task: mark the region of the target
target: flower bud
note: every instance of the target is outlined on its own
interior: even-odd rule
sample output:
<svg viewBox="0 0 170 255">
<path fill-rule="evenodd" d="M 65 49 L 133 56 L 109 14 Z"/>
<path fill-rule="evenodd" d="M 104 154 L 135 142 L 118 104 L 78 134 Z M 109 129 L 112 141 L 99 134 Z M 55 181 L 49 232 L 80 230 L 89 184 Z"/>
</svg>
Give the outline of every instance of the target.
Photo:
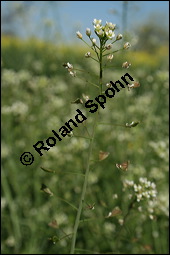
<svg viewBox="0 0 170 255">
<path fill-rule="evenodd" d="M 86 58 L 89 58 L 91 55 L 90 51 L 89 53 L 88 51 L 85 55 Z"/>
<path fill-rule="evenodd" d="M 83 38 L 82 34 L 78 31 L 76 33 L 78 38 L 81 39 Z"/>
<path fill-rule="evenodd" d="M 96 39 L 94 37 L 92 40 L 93 45 L 96 45 Z"/>
<path fill-rule="evenodd" d="M 121 35 L 123 34 L 118 34 L 116 38 L 116 40 L 121 40 L 123 36 Z"/>
<path fill-rule="evenodd" d="M 131 44 L 128 42 L 127 41 L 124 45 L 124 49 L 129 49 L 127 48 L 131 47 Z"/>
<path fill-rule="evenodd" d="M 76 77 L 76 72 L 74 71 L 69 71 L 69 74 L 74 77 Z"/>
<path fill-rule="evenodd" d="M 107 83 L 106 86 L 109 88 L 113 87 L 111 83 Z"/>
<path fill-rule="evenodd" d="M 108 50 L 110 50 L 112 48 L 112 44 L 109 44 L 104 47 Z"/>
<path fill-rule="evenodd" d="M 84 94 L 82 94 L 83 97 L 86 102 L 89 100 L 89 96 Z"/>
<path fill-rule="evenodd" d="M 86 35 L 90 37 L 91 33 L 91 32 L 90 28 L 87 28 L 86 31 Z"/>
<path fill-rule="evenodd" d="M 107 58 L 111 63 L 111 61 L 113 58 L 113 54 L 109 54 L 107 57 Z"/>
<path fill-rule="evenodd" d="M 124 68 L 129 68 L 131 65 L 131 63 L 128 63 L 127 61 L 123 63 L 122 66 Z"/>
</svg>

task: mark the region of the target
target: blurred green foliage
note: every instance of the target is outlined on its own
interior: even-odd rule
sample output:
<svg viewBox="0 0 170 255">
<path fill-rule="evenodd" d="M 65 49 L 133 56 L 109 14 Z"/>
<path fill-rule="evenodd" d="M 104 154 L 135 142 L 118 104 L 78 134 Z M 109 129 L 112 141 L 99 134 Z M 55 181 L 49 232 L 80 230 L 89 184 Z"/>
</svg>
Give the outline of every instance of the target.
<svg viewBox="0 0 170 255">
<path fill-rule="evenodd" d="M 97 67 L 92 60 L 83 58 L 88 49 L 75 46 L 58 46 L 33 39 L 25 41 L 16 38 L 2 37 L 2 184 L 2 254 L 64 254 L 69 252 L 71 235 L 62 239 L 64 235 L 72 233 L 76 212 L 65 200 L 77 207 L 79 202 L 83 180 L 83 176 L 69 173 L 76 172 L 83 174 L 85 169 L 88 149 L 88 140 L 83 138 L 67 137 L 40 157 L 34 150 L 33 145 L 40 140 L 44 141 L 52 134 L 51 129 L 57 131 L 65 122 L 74 117 L 77 109 L 81 109 L 87 117 L 87 127 L 92 123 L 93 115 L 81 105 L 72 105 L 72 101 L 79 97 L 82 98 L 82 93 L 97 96 L 95 88 L 90 86 L 88 82 L 91 78 L 87 70 L 94 74 L 92 81 L 96 83 Z M 95 203 L 95 210 L 87 210 L 85 204 L 82 219 L 93 218 L 93 220 L 81 221 L 76 246 L 78 254 L 85 253 L 105 253 L 109 252 L 131 254 L 168 254 L 168 240 L 167 236 L 168 226 L 168 92 L 167 47 L 163 45 L 157 49 L 157 54 L 128 50 L 125 54 L 119 53 L 114 56 L 113 67 L 104 70 L 104 82 L 115 81 L 127 72 L 142 84 L 139 88 L 129 91 L 124 89 L 112 99 L 108 100 L 105 109 L 100 111 L 101 122 L 116 124 L 115 126 L 99 125 L 95 139 L 94 154 L 93 160 L 97 160 L 100 149 L 111 153 L 106 160 L 95 163 L 90 172 L 88 189 L 85 203 L 91 204 Z M 148 217 L 147 212 L 140 212 L 137 207 L 133 210 L 123 231 L 117 250 L 116 241 L 120 227 L 119 220 L 122 216 L 111 218 L 105 218 L 114 207 L 119 206 L 125 216 L 129 203 L 126 193 L 122 189 L 122 183 L 125 179 L 137 181 L 141 177 L 145 177 L 156 183 L 158 192 L 157 199 L 157 206 L 153 221 Z M 30 151 L 35 156 L 35 162 L 30 166 L 24 166 L 19 162 L 20 155 L 25 151 Z M 85 73 L 77 71 L 77 78 L 71 77 L 62 65 L 66 62 L 71 62 L 75 68 L 85 70 Z M 130 160 L 129 170 L 125 173 L 121 173 L 114 165 L 125 160 Z M 87 136 L 86 130 L 81 123 L 74 131 L 75 136 Z M 40 190 L 43 182 L 55 194 L 51 198 Z M 134 121 L 141 121 L 138 126 L 130 129 L 119 126 Z M 56 174 L 49 174 L 41 170 L 40 166 L 57 171 Z M 59 228 L 52 228 L 47 224 L 56 218 Z M 132 66 L 128 70 L 121 67 L 124 61 L 131 62 Z M 119 195 L 116 200 L 114 194 Z M 58 237 L 63 240 L 57 242 Z"/>
</svg>

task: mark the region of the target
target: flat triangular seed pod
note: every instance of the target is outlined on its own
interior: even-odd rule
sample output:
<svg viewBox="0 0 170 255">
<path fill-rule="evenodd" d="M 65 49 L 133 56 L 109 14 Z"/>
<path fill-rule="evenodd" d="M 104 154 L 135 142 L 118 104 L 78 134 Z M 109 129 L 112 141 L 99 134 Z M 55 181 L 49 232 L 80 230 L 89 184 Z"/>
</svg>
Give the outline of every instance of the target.
<svg viewBox="0 0 170 255">
<path fill-rule="evenodd" d="M 121 214 L 122 212 L 119 207 L 115 207 L 112 211 L 113 212 L 109 212 L 108 216 L 105 217 L 108 218 L 116 216 Z"/>
<path fill-rule="evenodd" d="M 116 164 L 116 166 L 119 170 L 120 169 L 124 171 L 127 171 L 128 169 L 128 168 L 130 161 L 129 160 L 120 164 Z"/>
<path fill-rule="evenodd" d="M 51 196 L 53 196 L 53 194 L 48 187 L 44 184 L 42 184 L 41 189 L 41 190 Z"/>
<path fill-rule="evenodd" d="M 75 99 L 77 100 L 70 102 L 73 104 L 83 104 L 83 100 L 80 98 Z"/>
<path fill-rule="evenodd" d="M 52 220 L 49 224 L 48 222 L 48 226 L 52 227 L 53 228 L 58 228 L 58 224 L 56 220 Z"/>
<path fill-rule="evenodd" d="M 53 170 L 42 167 L 39 167 L 44 171 L 50 173 L 55 173 L 55 171 L 53 171 Z"/>
<path fill-rule="evenodd" d="M 110 153 L 108 152 L 100 151 L 99 154 L 99 161 L 101 161 L 105 159 L 109 156 Z"/>
</svg>

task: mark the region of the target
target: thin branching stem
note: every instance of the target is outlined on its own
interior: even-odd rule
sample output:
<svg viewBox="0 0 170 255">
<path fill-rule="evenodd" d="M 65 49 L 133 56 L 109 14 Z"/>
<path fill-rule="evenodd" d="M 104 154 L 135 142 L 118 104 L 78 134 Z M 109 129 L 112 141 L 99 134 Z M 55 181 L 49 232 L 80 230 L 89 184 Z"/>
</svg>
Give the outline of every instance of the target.
<svg viewBox="0 0 170 255">
<path fill-rule="evenodd" d="M 128 127 L 125 125 L 120 124 L 106 123 L 99 122 L 98 124 L 101 125 L 107 125 L 114 126 L 118 126 L 126 128 Z"/>
<path fill-rule="evenodd" d="M 88 177 L 90 169 L 90 161 L 92 153 L 93 148 L 94 140 L 95 135 L 98 122 L 98 119 L 99 113 L 97 110 L 94 121 L 92 134 L 89 147 L 88 159 L 87 160 L 87 165 L 85 173 L 84 183 L 83 185 L 82 192 L 80 200 L 77 214 L 74 226 L 72 241 L 71 246 L 70 254 L 74 254 L 75 250 L 75 246 L 76 242 L 77 233 L 80 222 L 81 212 L 82 214 L 83 203 L 85 199 L 85 197 L 88 181 Z M 100 41 L 100 52 L 99 60 L 100 64 L 99 75 L 99 87 L 97 86 L 99 89 L 101 93 L 102 91 L 102 79 L 103 75 L 102 62 L 102 42 Z M 98 55 L 97 52 L 96 54 Z"/>
<path fill-rule="evenodd" d="M 122 232 L 125 227 L 126 222 L 128 217 L 129 216 L 131 211 L 133 208 L 134 204 L 136 200 L 137 199 L 133 199 L 129 205 L 128 210 L 125 216 L 124 215 L 123 224 L 120 229 L 116 239 L 116 248 L 118 249 L 119 242 L 121 237 Z"/>
<path fill-rule="evenodd" d="M 103 56 L 103 57 L 117 52 L 125 49 L 123 48 L 116 50 L 112 52 L 108 53 L 104 55 Z"/>
<path fill-rule="evenodd" d="M 81 196 L 80 200 L 77 214 L 74 226 L 72 241 L 71 245 L 71 249 L 70 254 L 74 254 L 75 250 L 75 245 L 76 241 L 77 231 L 79 226 L 81 214 L 83 206 L 83 204 L 85 197 L 87 187 L 89 171 L 90 169 L 90 160 L 92 153 L 93 146 L 95 133 L 97 124 L 98 117 L 98 113 L 97 111 L 95 118 L 93 128 L 92 138 L 90 142 L 88 157 L 87 162 L 87 166 L 86 168 L 84 182 Z"/>
</svg>

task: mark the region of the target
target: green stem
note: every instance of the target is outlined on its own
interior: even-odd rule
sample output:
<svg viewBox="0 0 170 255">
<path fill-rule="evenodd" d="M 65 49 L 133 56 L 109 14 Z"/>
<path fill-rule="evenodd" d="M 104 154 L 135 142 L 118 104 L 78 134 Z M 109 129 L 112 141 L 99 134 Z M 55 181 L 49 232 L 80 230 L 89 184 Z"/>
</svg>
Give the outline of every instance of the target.
<svg viewBox="0 0 170 255">
<path fill-rule="evenodd" d="M 86 124 L 83 123 L 83 127 L 84 127 L 89 137 L 90 140 L 91 138 L 90 139 L 91 135 L 90 136 L 87 126 L 86 128 Z"/>
<path fill-rule="evenodd" d="M 102 51 L 103 49 L 101 39 L 100 42 L 100 58 L 99 56 L 100 64 L 100 68 L 99 81 L 100 89 L 100 93 L 102 93 L 102 79 L 103 73 L 102 58 Z"/>
<path fill-rule="evenodd" d="M 8 205 L 9 215 L 11 215 L 10 220 L 12 224 L 12 227 L 9 232 L 10 232 L 11 235 L 14 236 L 15 240 L 15 245 L 13 248 L 15 254 L 17 254 L 19 252 L 19 248 L 21 244 L 22 237 L 21 233 L 19 217 L 18 206 L 16 208 L 16 204 L 14 202 L 12 191 L 10 188 L 10 186 L 9 179 L 8 181 L 3 169 L 2 173 L 2 177 L 3 181 L 2 184 L 2 188 L 4 192 L 6 199 Z"/>
<path fill-rule="evenodd" d="M 124 217 L 123 222 L 123 224 L 120 229 L 116 239 L 116 246 L 115 244 L 117 251 L 119 247 L 117 246 L 119 246 L 119 242 L 121 237 L 121 234 L 124 228 L 125 228 L 125 224 L 130 213 L 133 208 L 134 202 L 135 204 L 136 199 L 133 199 L 129 205 L 128 210 L 128 211 Z"/>
<path fill-rule="evenodd" d="M 76 218 L 73 232 L 73 236 L 72 241 L 70 254 L 74 254 L 75 249 L 75 245 L 77 233 L 78 227 L 80 222 L 80 218 L 82 210 L 83 204 L 85 197 L 88 180 L 88 178 L 90 167 L 90 159 L 92 152 L 93 145 L 94 141 L 95 132 L 97 124 L 98 117 L 98 113 L 97 111 L 96 116 L 94 123 L 93 129 L 92 138 L 90 142 L 90 145 L 87 163 L 87 167 L 86 169 L 84 182 L 81 196 L 78 210 Z"/>
<path fill-rule="evenodd" d="M 99 88 L 99 86 L 83 78 L 77 77 L 80 79 L 86 82 L 87 82 L 95 87 Z"/>
<path fill-rule="evenodd" d="M 87 42 L 82 39 L 81 39 L 90 49 L 91 47 Z"/>
<path fill-rule="evenodd" d="M 81 214 L 85 197 L 88 182 L 88 178 L 90 167 L 90 158 L 91 158 L 94 141 L 95 134 L 98 121 L 98 114 L 99 112 L 97 110 L 96 114 L 93 127 L 92 136 L 90 142 L 90 144 L 88 156 L 87 165 L 86 169 L 84 182 L 81 196 L 78 210 L 76 218 L 74 227 L 72 240 L 70 254 L 74 254 L 75 250 L 75 246 L 77 234 L 78 226 L 79 228 Z M 99 59 L 100 63 L 99 78 L 99 89 L 101 93 L 102 91 L 102 77 L 103 73 L 102 64 L 102 43 L 100 40 L 100 54 Z"/>
<path fill-rule="evenodd" d="M 79 137 L 77 138 L 82 138 L 90 140 L 92 139 L 89 137 L 81 136 L 75 135 L 72 137 L 77 137 L 75 138 Z"/>
<path fill-rule="evenodd" d="M 97 60 L 91 56 L 89 57 L 91 58 L 97 62 L 99 61 Z"/>
<path fill-rule="evenodd" d="M 60 197 L 56 196 L 56 198 L 61 200 L 62 201 L 63 201 L 69 205 L 76 210 L 78 210 L 78 208 L 77 208 L 72 204 L 66 200 Z"/>
<path fill-rule="evenodd" d="M 97 124 L 102 125 L 107 125 L 114 126 L 118 126 L 122 127 L 127 128 L 126 125 L 116 124 L 108 123 L 104 123 L 100 122 Z"/>
<path fill-rule="evenodd" d="M 103 56 L 103 57 L 108 55 L 111 54 L 115 53 L 119 51 L 124 50 L 124 48 L 120 48 L 120 49 L 114 51 L 106 54 L 104 55 Z"/>
</svg>

